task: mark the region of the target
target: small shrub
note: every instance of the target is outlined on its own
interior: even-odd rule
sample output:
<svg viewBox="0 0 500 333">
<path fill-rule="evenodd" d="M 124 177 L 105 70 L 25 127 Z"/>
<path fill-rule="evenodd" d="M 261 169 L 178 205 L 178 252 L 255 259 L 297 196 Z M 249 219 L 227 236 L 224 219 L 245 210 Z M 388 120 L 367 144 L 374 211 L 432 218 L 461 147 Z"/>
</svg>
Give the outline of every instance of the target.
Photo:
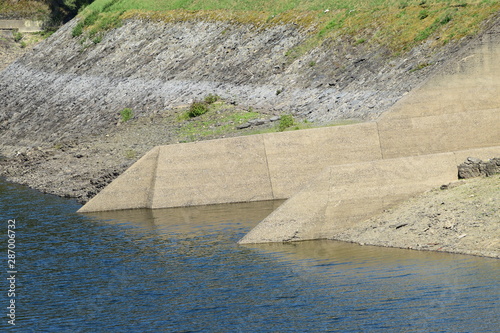
<svg viewBox="0 0 500 333">
<path fill-rule="evenodd" d="M 276 94 L 277 96 L 281 94 L 283 91 L 283 89 L 278 89 L 276 92 Z"/>
<path fill-rule="evenodd" d="M 283 131 L 288 128 L 294 125 L 294 120 L 292 115 L 282 115 L 280 119 L 280 121 L 278 125 L 278 131 L 282 132 Z"/>
<path fill-rule="evenodd" d="M 201 102 L 193 102 L 190 107 L 188 111 L 188 117 L 192 118 L 197 117 L 204 114 L 209 111 L 207 103 Z"/>
<path fill-rule="evenodd" d="M 129 120 L 133 118 L 133 110 L 129 108 L 124 108 L 120 113 L 121 117 L 121 121 L 123 122 L 127 122 Z"/>
<path fill-rule="evenodd" d="M 212 104 L 218 101 L 221 98 L 217 95 L 210 94 L 205 97 L 204 102 L 207 104 Z"/>
<path fill-rule="evenodd" d="M 18 42 L 22 40 L 23 36 L 23 34 L 19 32 L 15 32 L 13 35 L 15 43 L 16 42 Z"/>
</svg>

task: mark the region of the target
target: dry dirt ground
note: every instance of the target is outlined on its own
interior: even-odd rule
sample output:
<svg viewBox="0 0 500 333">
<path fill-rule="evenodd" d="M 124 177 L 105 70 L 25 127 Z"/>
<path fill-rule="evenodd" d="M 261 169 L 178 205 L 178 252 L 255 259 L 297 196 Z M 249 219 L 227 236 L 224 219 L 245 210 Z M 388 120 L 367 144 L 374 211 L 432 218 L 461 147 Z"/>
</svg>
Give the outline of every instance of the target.
<svg viewBox="0 0 500 333">
<path fill-rule="evenodd" d="M 389 210 L 378 216 L 371 219 L 359 226 L 336 235 L 334 239 L 362 244 L 420 250 L 430 250 L 500 258 L 500 174 L 489 177 L 481 177 L 464 180 L 427 192 Z"/>
</svg>

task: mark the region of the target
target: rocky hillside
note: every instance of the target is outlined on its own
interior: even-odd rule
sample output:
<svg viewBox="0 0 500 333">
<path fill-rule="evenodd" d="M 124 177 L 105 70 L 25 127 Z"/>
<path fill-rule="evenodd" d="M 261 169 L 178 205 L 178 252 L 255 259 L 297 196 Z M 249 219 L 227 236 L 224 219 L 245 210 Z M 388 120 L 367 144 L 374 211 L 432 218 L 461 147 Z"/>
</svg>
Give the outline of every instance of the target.
<svg viewBox="0 0 500 333">
<path fill-rule="evenodd" d="M 129 19 L 119 28 L 109 32 L 97 43 L 83 37 L 75 38 L 72 33 L 77 21 L 67 24 L 50 38 L 0 73 L 0 137 L 3 145 L 46 145 L 90 135 L 99 135 L 116 125 L 121 109 L 132 108 L 138 118 L 189 103 L 208 94 L 216 94 L 233 103 L 278 114 L 289 113 L 307 118 L 311 121 L 325 123 L 340 119 L 374 119 L 435 70 L 458 46 L 452 42 L 444 48 L 433 50 L 425 43 L 397 58 L 385 48 L 353 43 L 351 39 L 328 41 L 295 59 L 290 59 L 287 52 L 301 45 L 308 37 L 308 31 L 292 24 L 259 29 L 250 24 L 235 24 L 220 22 L 183 22 L 165 23 Z"/>
</svg>

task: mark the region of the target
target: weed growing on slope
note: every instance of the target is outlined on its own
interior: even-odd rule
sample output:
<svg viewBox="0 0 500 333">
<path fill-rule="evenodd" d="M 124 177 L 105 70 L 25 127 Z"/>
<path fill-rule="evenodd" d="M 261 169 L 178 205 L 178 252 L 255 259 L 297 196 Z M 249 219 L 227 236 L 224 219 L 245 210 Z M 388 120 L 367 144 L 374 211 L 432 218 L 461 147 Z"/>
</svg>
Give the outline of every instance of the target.
<svg viewBox="0 0 500 333">
<path fill-rule="evenodd" d="M 120 112 L 121 120 L 122 122 L 126 122 L 133 118 L 133 110 L 129 108 L 126 108 L 121 111 Z"/>
<path fill-rule="evenodd" d="M 212 104 L 218 101 L 221 98 L 218 95 L 211 94 L 207 95 L 204 99 L 204 102 L 208 104 Z"/>
</svg>

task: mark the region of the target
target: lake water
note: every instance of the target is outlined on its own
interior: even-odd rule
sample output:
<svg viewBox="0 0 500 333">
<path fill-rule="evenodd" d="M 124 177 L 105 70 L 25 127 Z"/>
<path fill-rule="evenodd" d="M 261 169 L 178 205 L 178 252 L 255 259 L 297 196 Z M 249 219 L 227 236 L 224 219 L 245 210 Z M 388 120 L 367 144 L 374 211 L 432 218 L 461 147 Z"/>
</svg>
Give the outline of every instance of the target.
<svg viewBox="0 0 500 333">
<path fill-rule="evenodd" d="M 500 332 L 500 260 L 450 254 L 371 247 L 328 241 L 242 246 L 236 244 L 239 239 L 279 204 L 273 202 L 160 210 L 141 210 L 85 215 L 75 213 L 80 205 L 73 201 L 39 193 L 24 187 L 0 181 L 0 216 L 2 235 L 3 281 L 0 302 L 3 309 L 1 331 L 30 332 L 321 332 L 326 331 L 353 332 Z M 15 240 L 15 298 L 9 297 L 8 248 L 8 219 L 16 219 Z M 9 301 L 15 299 L 15 327 L 8 323 Z"/>
</svg>

